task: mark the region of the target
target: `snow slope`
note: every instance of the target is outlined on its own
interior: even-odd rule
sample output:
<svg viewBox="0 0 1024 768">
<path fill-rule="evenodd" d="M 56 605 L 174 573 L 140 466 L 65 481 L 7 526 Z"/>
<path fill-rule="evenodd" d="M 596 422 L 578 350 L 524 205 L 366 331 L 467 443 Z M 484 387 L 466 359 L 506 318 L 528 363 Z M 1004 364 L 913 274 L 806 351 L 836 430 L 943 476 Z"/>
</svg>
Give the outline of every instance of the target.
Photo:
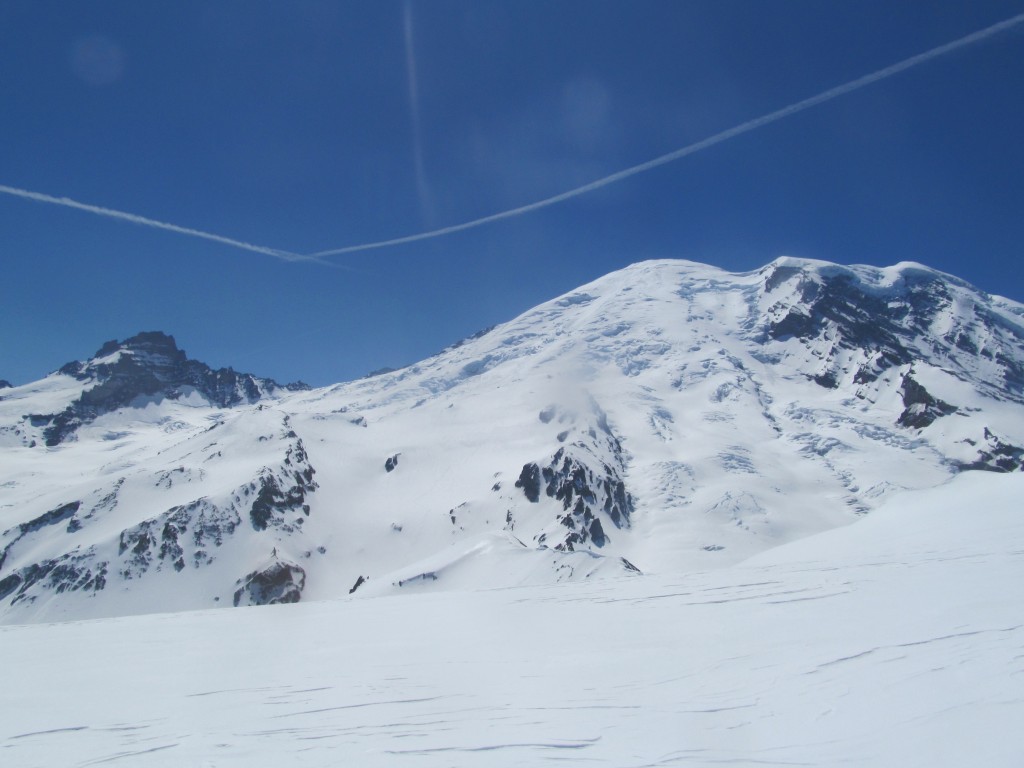
<svg viewBox="0 0 1024 768">
<path fill-rule="evenodd" d="M 1024 749 L 1019 723 L 1024 717 L 1024 517 L 1020 513 L 1024 474 L 965 473 L 939 488 L 895 494 L 856 523 L 770 550 L 748 561 L 710 571 L 510 588 L 335 600 L 224 611 L 204 611 L 73 622 L 0 627 L 7 705 L 0 720 L 0 759 L 6 765 L 230 765 L 495 766 L 573 762 L 599 766 L 707 765 L 1019 766 Z"/>
<path fill-rule="evenodd" d="M 105 345 L 92 361 L 70 364 L 41 382 L 0 390 L 0 622 L 46 621 L 313 599 L 530 585 L 647 574 L 684 574 L 729 566 L 787 543 L 850 524 L 905 490 L 937 488 L 964 471 L 1020 472 L 1024 456 L 1024 307 L 914 263 L 880 269 L 783 258 L 753 272 L 736 274 L 684 260 L 643 262 L 595 281 L 405 369 L 324 389 L 295 392 L 234 371 L 209 372 L 156 333 Z"/>
</svg>

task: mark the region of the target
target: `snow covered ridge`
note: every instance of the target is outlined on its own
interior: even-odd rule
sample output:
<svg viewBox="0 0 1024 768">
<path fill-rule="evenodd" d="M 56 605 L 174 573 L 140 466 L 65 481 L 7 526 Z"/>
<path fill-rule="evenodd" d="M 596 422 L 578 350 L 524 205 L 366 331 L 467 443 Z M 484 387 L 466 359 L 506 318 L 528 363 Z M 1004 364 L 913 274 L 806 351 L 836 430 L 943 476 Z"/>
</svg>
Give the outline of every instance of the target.
<svg viewBox="0 0 1024 768">
<path fill-rule="evenodd" d="M 105 345 L 88 361 L 69 364 L 39 382 L 0 390 L 0 608 L 7 623 L 406 592 L 512 586 L 630 574 L 685 572 L 729 565 L 785 543 L 853 522 L 900 491 L 938 487 L 962 471 L 1018 472 L 1024 463 L 1024 305 L 988 295 L 951 276 L 909 262 L 883 269 L 783 258 L 752 272 L 737 274 L 686 261 L 645 261 L 595 281 L 407 368 L 315 391 L 207 366 L 187 358 L 170 337 L 153 332 Z"/>
</svg>

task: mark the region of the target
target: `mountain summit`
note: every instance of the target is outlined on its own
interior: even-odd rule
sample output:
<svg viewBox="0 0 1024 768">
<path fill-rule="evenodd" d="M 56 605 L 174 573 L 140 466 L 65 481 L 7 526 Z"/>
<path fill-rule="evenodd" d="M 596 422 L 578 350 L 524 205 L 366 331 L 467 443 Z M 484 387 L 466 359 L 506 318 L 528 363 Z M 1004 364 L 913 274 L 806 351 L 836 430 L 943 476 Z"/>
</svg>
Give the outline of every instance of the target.
<svg viewBox="0 0 1024 768">
<path fill-rule="evenodd" d="M 115 340 L 105 343 L 88 362 L 72 361 L 57 371 L 86 385 L 79 397 L 57 414 L 34 414 L 32 420 L 36 425 L 46 424 L 43 435 L 46 446 L 54 446 L 71 437 L 80 426 L 100 416 L 134 404 L 145 398 L 177 399 L 197 395 L 213 406 L 224 408 L 257 401 L 279 390 L 300 391 L 310 388 L 301 382 L 281 386 L 272 380 L 234 371 L 230 368 L 214 370 L 205 364 L 188 358 L 185 352 L 178 348 L 172 336 L 157 331 L 140 333 L 121 342 Z"/>
<path fill-rule="evenodd" d="M 817 532 L 851 523 L 899 495 L 939 486 L 964 471 L 1017 472 L 1024 461 L 1024 307 L 916 263 L 879 268 L 783 258 L 751 272 L 733 273 L 687 261 L 646 261 L 596 280 L 408 368 L 322 389 L 305 390 L 189 361 L 170 337 L 153 332 L 103 346 L 93 359 L 0 394 L 0 446 L 7 471 L 0 495 L 0 606 L 9 620 L 22 621 L 412 591 L 493 586 L 716 568 Z"/>
</svg>

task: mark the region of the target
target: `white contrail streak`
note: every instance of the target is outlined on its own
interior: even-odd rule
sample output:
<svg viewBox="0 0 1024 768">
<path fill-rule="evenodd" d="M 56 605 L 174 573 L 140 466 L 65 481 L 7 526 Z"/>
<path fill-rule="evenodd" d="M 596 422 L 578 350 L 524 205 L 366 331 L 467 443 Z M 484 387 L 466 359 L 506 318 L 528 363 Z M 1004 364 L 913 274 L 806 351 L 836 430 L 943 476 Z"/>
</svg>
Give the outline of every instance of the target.
<svg viewBox="0 0 1024 768">
<path fill-rule="evenodd" d="M 413 139 L 415 177 L 422 215 L 426 217 L 428 224 L 432 214 L 429 194 L 424 167 L 421 136 L 418 89 L 413 31 L 413 19 L 411 2 L 405 1 L 403 12 L 405 52 Z"/>
<path fill-rule="evenodd" d="M 568 200 L 696 153 L 733 138 L 865 87 L 909 69 L 986 39 L 1024 22 L 1024 14 L 1020 14 L 960 38 L 772 112 L 753 119 L 692 144 L 548 198 L 462 223 L 411 235 L 317 252 L 313 256 L 320 257 L 352 253 L 404 244 L 440 237 L 505 219 L 512 218 Z"/>
<path fill-rule="evenodd" d="M 38 202 L 47 203 L 75 209 L 110 218 L 208 240 L 237 248 L 271 256 L 287 261 L 320 261 L 319 257 L 299 254 L 249 243 L 223 236 L 152 219 L 126 212 L 84 203 L 65 197 L 58 197 L 0 184 L 0 193 Z"/>
<path fill-rule="evenodd" d="M 854 91 L 959 49 L 979 42 L 1024 22 L 1024 14 L 1020 14 L 897 63 L 726 130 L 687 146 L 556 195 L 525 205 L 462 223 L 411 235 L 328 250 L 306 255 L 249 243 L 220 235 L 147 218 L 139 215 L 80 202 L 66 197 L 59 197 L 0 184 L 0 193 L 25 199 L 80 210 L 97 215 L 207 240 L 288 261 L 319 261 L 324 257 L 382 248 L 440 237 L 531 212 L 587 193 L 682 158 Z M 421 193 L 426 192 L 419 138 L 414 59 L 412 53 L 412 29 L 411 10 L 407 4 L 405 21 L 407 62 L 410 78 L 410 94 L 412 98 L 416 164 Z"/>
</svg>

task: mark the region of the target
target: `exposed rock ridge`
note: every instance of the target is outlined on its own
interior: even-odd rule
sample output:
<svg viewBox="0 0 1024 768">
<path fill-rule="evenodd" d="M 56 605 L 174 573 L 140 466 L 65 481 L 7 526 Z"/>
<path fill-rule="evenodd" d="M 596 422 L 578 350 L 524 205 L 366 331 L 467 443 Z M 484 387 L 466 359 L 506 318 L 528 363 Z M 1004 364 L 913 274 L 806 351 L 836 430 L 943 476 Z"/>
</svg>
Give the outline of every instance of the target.
<svg viewBox="0 0 1024 768">
<path fill-rule="evenodd" d="M 783 261 L 764 269 L 765 316 L 758 332 L 763 343 L 795 338 L 805 343 L 815 342 L 824 352 L 820 367 L 811 377 L 824 388 L 835 388 L 850 373 L 854 383 L 870 383 L 889 369 L 925 360 L 982 389 L 987 395 L 1024 404 L 1024 325 L 997 311 L 995 303 L 960 281 L 917 265 L 904 265 L 895 277 L 880 270 L 854 269 L 835 266 L 816 267 Z"/>
<path fill-rule="evenodd" d="M 199 569 L 214 563 L 218 549 L 229 543 L 247 517 L 257 532 L 274 533 L 274 538 L 299 533 L 310 510 L 308 498 L 318 487 L 301 439 L 285 423 L 285 454 L 279 465 L 263 468 L 257 478 L 221 497 L 204 496 L 174 507 L 119 532 L 115 541 L 101 542 L 82 548 L 74 537 L 68 537 L 64 553 L 11 571 L 0 579 L 0 601 L 13 594 L 12 605 L 24 600 L 32 602 L 46 592 L 101 591 L 114 579 L 133 580 L 145 576 L 149 571 Z M 25 537 L 65 522 L 67 534 L 74 534 L 119 505 L 120 482 L 111 493 L 88 505 L 77 499 L 62 505 L 30 521 L 2 533 L 6 543 L 0 553 L 0 572 L 10 553 Z M 156 473 L 156 485 L 169 485 L 169 476 L 186 471 L 176 469 Z M 250 604 L 271 593 L 269 586 L 260 593 L 252 592 Z M 280 593 L 273 601 L 288 602 Z M 245 577 L 247 583 L 255 578 L 254 572 Z"/>
<path fill-rule="evenodd" d="M 89 361 L 68 363 L 58 371 L 84 382 L 96 382 L 63 411 L 56 414 L 31 416 L 34 424 L 47 424 L 43 434 L 46 446 L 55 446 L 67 439 L 83 424 L 91 422 L 99 416 L 130 405 L 140 397 L 158 397 L 176 400 L 191 390 L 197 392 L 214 406 L 225 408 L 244 403 L 253 403 L 279 390 L 292 391 L 309 390 L 303 382 L 281 385 L 273 380 L 235 371 L 231 368 L 212 369 L 203 363 L 189 359 L 184 351 L 178 348 L 173 337 L 157 331 L 141 333 L 122 342 L 112 341 L 105 343 Z"/>
<path fill-rule="evenodd" d="M 628 528 L 634 508 L 634 501 L 625 484 L 625 461 L 621 444 L 610 428 L 606 415 L 595 402 L 590 401 L 590 417 L 580 427 L 575 414 L 550 407 L 541 412 L 540 419 L 546 423 L 557 420 L 560 426 L 569 426 L 558 434 L 559 442 L 565 442 L 572 431 L 576 432 L 576 439 L 557 449 L 550 459 L 543 463 L 529 462 L 523 466 L 515 485 L 531 503 L 539 503 L 542 494 L 560 503 L 562 511 L 556 516 L 557 526 L 549 526 L 534 536 L 534 540 L 562 551 L 574 551 L 578 548 L 604 547 L 608 541 L 607 522 L 614 528 Z M 506 521 L 508 529 L 514 529 L 515 523 L 511 511 Z"/>
</svg>

